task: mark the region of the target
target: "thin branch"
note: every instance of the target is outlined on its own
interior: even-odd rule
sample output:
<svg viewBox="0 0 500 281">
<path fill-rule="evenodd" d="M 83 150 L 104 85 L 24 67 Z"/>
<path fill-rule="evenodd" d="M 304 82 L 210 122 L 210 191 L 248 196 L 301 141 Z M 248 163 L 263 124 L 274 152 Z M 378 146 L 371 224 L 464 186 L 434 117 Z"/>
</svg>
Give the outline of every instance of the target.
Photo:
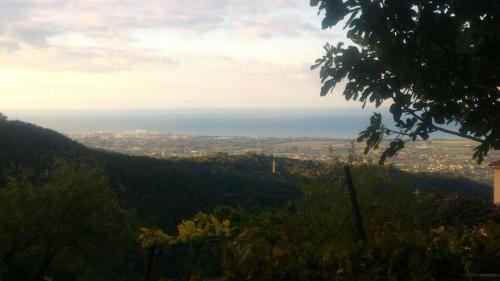
<svg viewBox="0 0 500 281">
<path fill-rule="evenodd" d="M 401 135 L 403 136 L 407 136 L 411 137 L 412 136 L 411 134 L 400 131 L 399 132 L 394 130 L 390 129 L 384 127 L 384 128 L 388 133 L 389 131 L 392 135 L 395 134 Z"/>
<path fill-rule="evenodd" d="M 468 139 L 478 142 L 484 142 L 484 140 L 483 139 L 472 136 L 458 132 L 457 132 L 450 130 L 437 126 L 431 122 L 431 123 L 425 121 L 417 114 L 416 113 L 417 111 L 410 108 L 406 105 L 402 105 L 402 107 L 414 117 L 416 118 L 423 123 L 436 130 L 447 133 L 453 135 Z M 406 96 L 410 91 L 409 87 L 402 92 L 399 93 Z M 392 98 L 395 103 L 396 101 L 394 95 Z"/>
<path fill-rule="evenodd" d="M 424 123 L 434 129 L 440 131 L 453 135 L 472 140 L 478 142 L 482 142 L 484 141 L 480 138 L 479 138 L 465 134 L 464 134 L 450 130 L 434 125 L 436 124 L 426 122 L 416 114 L 415 113 L 411 113 L 411 115 L 415 117 L 421 121 L 423 123 Z"/>
<path fill-rule="evenodd" d="M 415 110 L 413 110 L 407 107 L 408 106 L 403 106 L 409 113 L 423 123 L 427 125 L 436 130 L 447 133 L 453 135 L 472 140 L 477 142 L 481 142 L 485 141 L 480 138 L 479 138 L 458 132 L 457 132 L 450 130 L 437 126 L 431 122 L 431 123 L 424 121 L 420 116 L 415 113 Z"/>
</svg>

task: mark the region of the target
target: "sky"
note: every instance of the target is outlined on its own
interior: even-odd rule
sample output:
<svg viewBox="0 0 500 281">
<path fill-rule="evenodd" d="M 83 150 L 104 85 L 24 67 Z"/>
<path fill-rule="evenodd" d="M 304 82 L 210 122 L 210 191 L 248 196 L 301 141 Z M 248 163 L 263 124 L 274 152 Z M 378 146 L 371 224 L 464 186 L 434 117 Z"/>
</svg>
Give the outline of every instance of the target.
<svg viewBox="0 0 500 281">
<path fill-rule="evenodd" d="M 334 107 L 359 106 L 359 104 L 347 103 L 339 93 L 320 98 L 319 91 L 321 86 L 318 73 L 310 70 L 310 65 L 323 54 L 323 44 L 346 40 L 341 29 L 321 30 L 321 18 L 307 0 L 144 0 L 140 1 L 122 0 L 0 0 L 0 110 L 142 109 L 155 108 L 203 108 Z"/>
</svg>

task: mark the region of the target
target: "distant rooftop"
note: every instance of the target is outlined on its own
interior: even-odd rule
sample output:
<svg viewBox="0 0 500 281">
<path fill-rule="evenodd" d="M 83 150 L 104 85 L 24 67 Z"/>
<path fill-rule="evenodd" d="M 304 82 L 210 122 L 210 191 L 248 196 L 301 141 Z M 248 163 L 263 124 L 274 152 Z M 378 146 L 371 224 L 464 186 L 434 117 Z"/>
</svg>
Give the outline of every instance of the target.
<svg viewBox="0 0 500 281">
<path fill-rule="evenodd" d="M 500 160 L 496 160 L 498 161 L 495 161 L 489 164 L 489 166 L 494 167 L 500 167 Z"/>
</svg>

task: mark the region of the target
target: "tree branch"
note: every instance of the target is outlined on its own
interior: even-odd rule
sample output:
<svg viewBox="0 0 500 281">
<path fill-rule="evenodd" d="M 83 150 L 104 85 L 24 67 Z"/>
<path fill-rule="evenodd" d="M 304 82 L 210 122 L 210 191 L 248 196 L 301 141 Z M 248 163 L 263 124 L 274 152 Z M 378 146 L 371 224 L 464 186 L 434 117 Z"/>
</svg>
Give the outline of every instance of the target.
<svg viewBox="0 0 500 281">
<path fill-rule="evenodd" d="M 477 142 L 481 142 L 485 141 L 481 139 L 476 137 L 446 129 L 435 125 L 435 124 L 424 121 L 420 116 L 416 114 L 414 110 L 411 109 L 406 106 L 403 106 L 412 116 L 416 118 L 423 123 L 436 130 L 447 133 L 453 135 L 472 140 Z"/>
</svg>

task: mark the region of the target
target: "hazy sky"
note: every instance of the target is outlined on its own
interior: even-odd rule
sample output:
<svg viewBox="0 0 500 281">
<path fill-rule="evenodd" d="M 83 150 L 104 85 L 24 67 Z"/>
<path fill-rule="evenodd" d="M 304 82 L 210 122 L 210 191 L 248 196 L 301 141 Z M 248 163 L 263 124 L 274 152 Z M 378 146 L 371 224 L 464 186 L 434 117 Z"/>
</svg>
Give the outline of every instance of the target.
<svg viewBox="0 0 500 281">
<path fill-rule="evenodd" d="M 310 72 L 309 67 L 315 59 L 323 54 L 322 46 L 327 41 L 336 42 L 344 38 L 342 30 L 320 30 L 321 17 L 316 15 L 316 9 L 308 6 L 309 0 L 144 0 L 140 1 L 122 0 L 0 0 L 0 109 L 5 110 L 28 109 L 93 109 L 126 108 L 217 107 L 290 107 L 343 106 L 348 105 L 339 94 L 323 98 L 319 96 L 320 83 L 317 72 Z"/>
</svg>

